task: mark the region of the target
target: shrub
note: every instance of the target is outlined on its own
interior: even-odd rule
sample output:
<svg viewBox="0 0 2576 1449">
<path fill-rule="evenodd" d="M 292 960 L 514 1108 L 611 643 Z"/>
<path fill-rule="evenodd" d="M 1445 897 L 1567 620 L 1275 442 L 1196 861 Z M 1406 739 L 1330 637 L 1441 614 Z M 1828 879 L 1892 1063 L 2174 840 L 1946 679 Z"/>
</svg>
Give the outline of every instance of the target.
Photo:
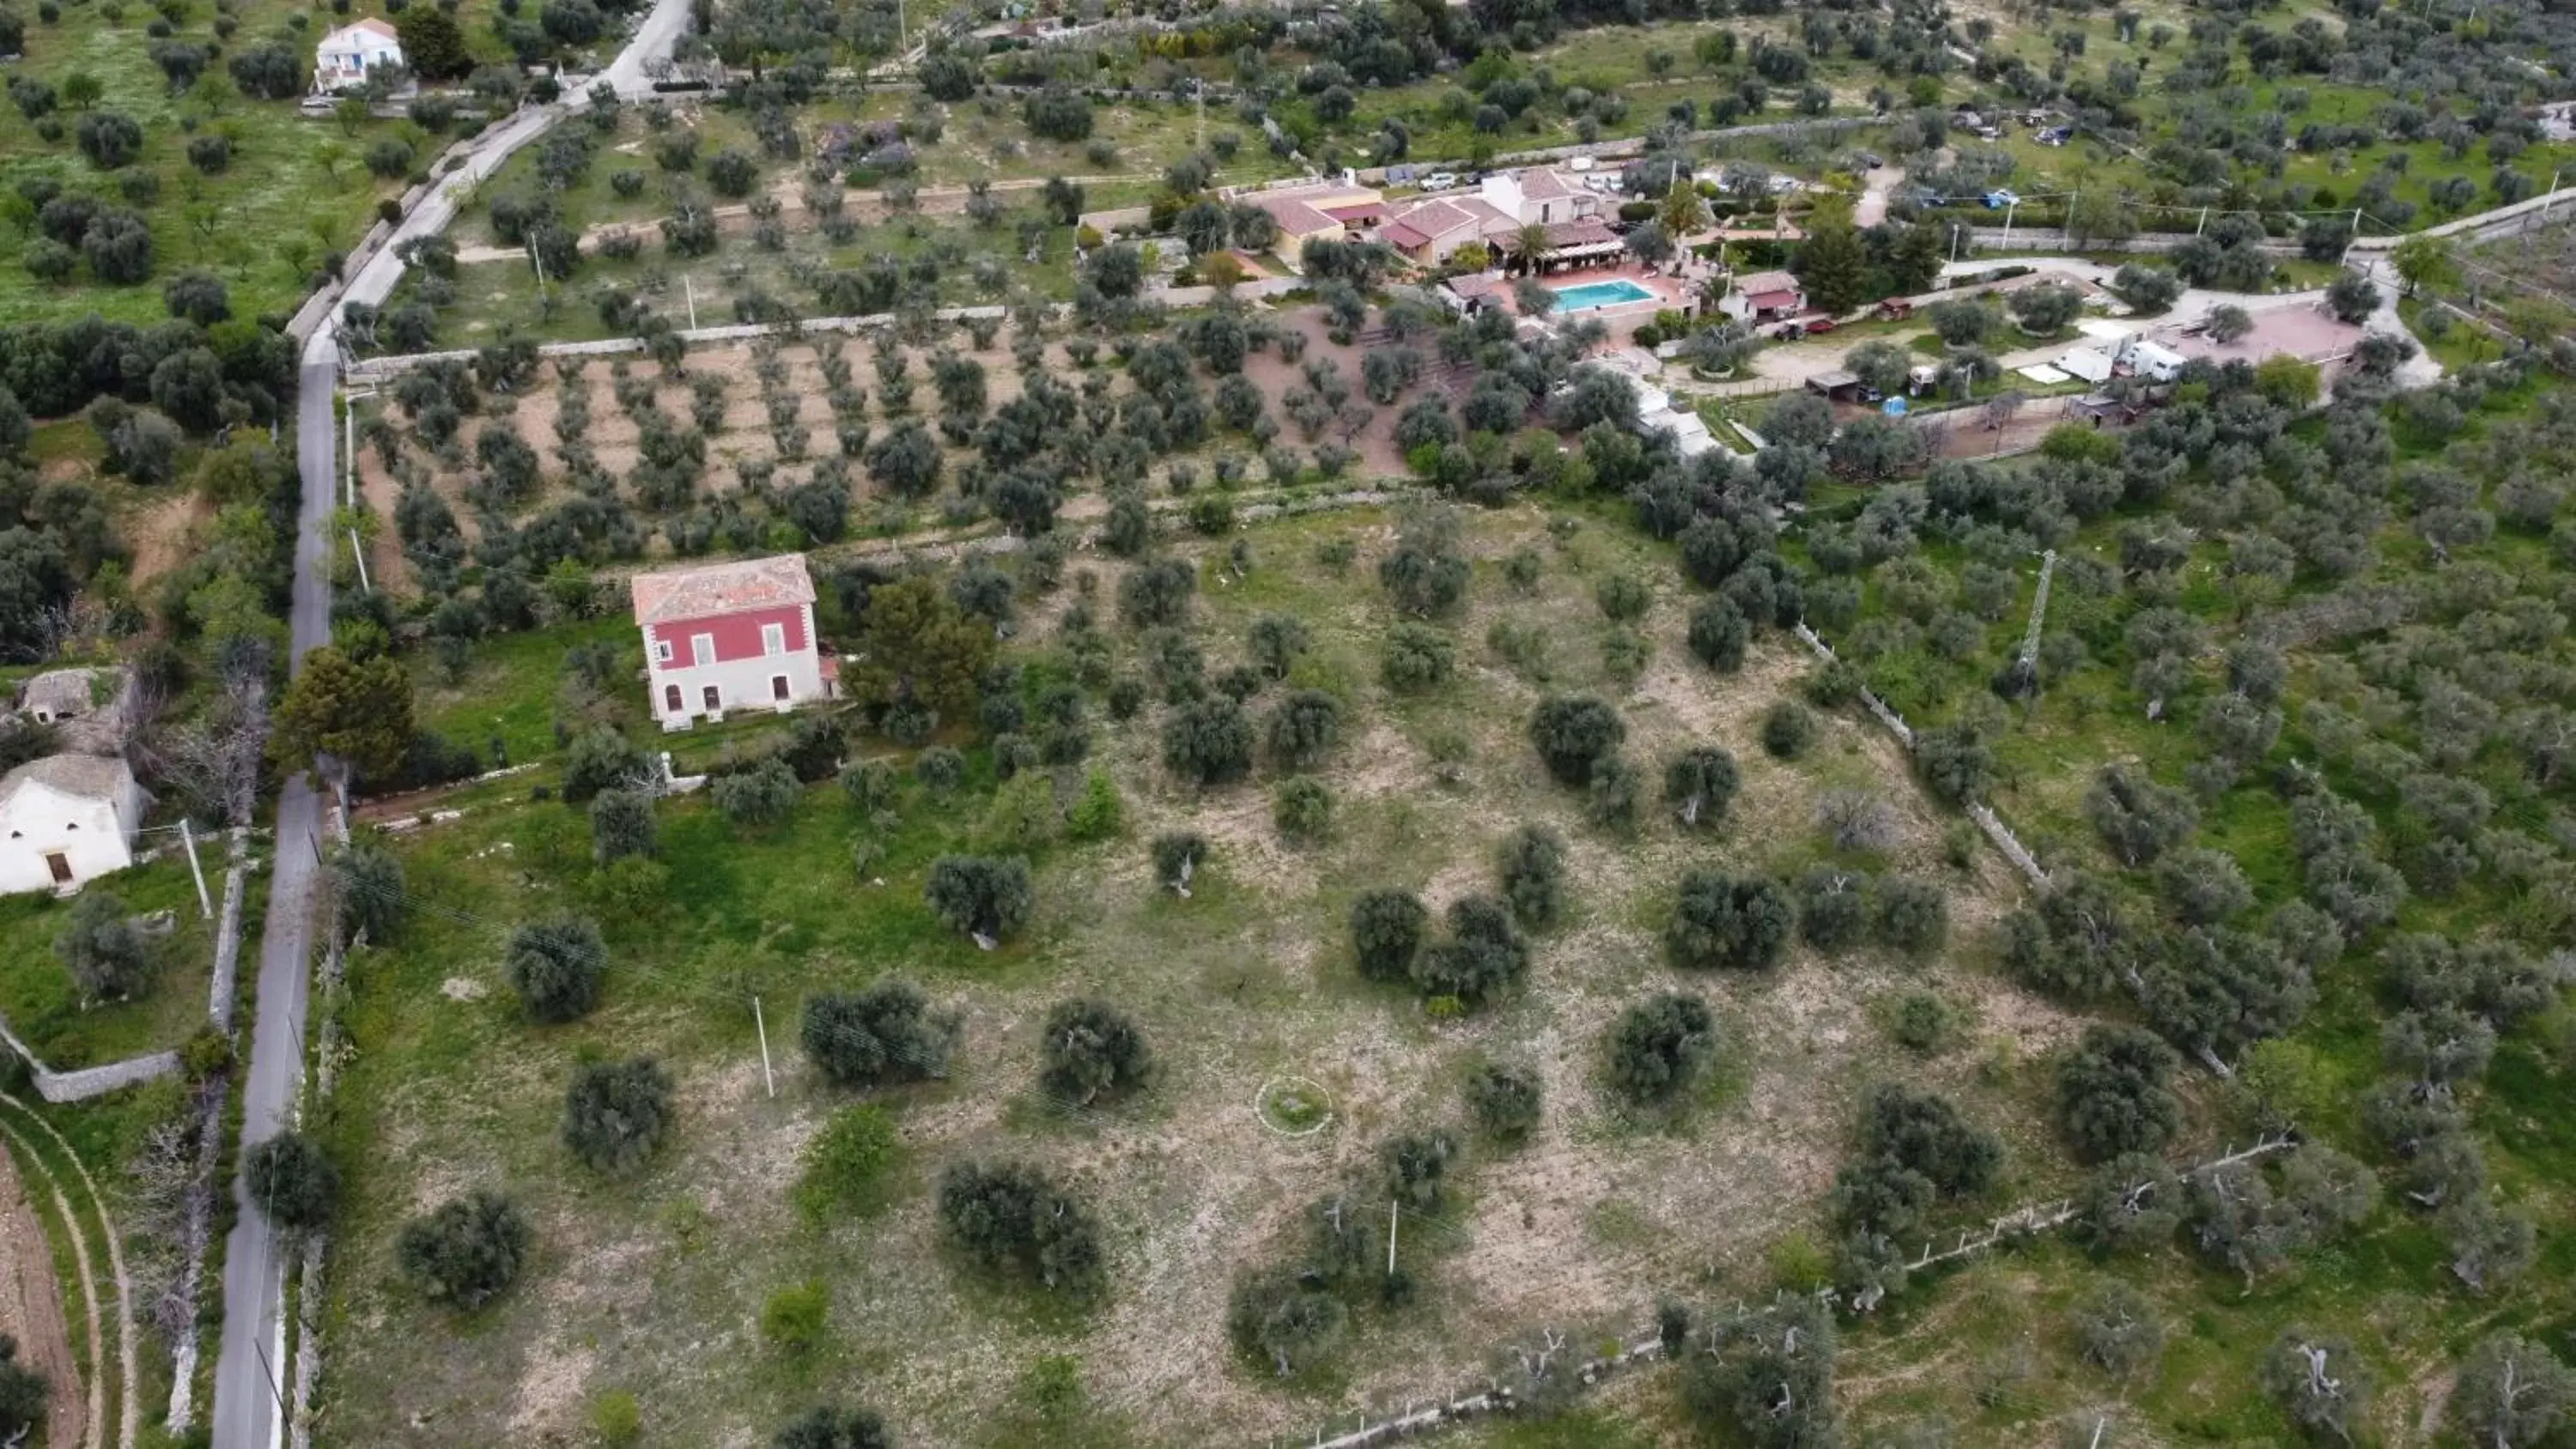
<svg viewBox="0 0 2576 1449">
<path fill-rule="evenodd" d="M 1819 724 L 1812 712 L 1795 700 L 1781 700 L 1765 714 L 1762 729 L 1762 742 L 1767 752 L 1780 759 L 1795 759 L 1803 755 L 1812 745 L 1819 731 Z"/>
<path fill-rule="evenodd" d="M 628 857 L 653 857 L 657 852 L 657 836 L 652 797 L 643 791 L 622 788 L 603 791 L 593 799 L 591 813 L 594 861 L 603 866 Z"/>
<path fill-rule="evenodd" d="M 989 1269 L 1013 1269 L 1033 1277 L 1042 1285 L 1081 1298 L 1103 1286 L 1105 1266 L 1096 1228 L 1088 1210 L 1036 1169 L 1019 1163 L 986 1164 L 969 1162 L 953 1165 L 943 1177 L 938 1198 L 938 1213 L 952 1241 L 968 1256 Z"/>
<path fill-rule="evenodd" d="M 1563 838 L 1544 826 L 1524 826 L 1507 838 L 1499 853 L 1498 872 L 1504 897 L 1516 919 L 1524 926 L 1541 930 L 1555 923 L 1561 914 L 1565 870 Z"/>
<path fill-rule="evenodd" d="M 1042 1086 L 1050 1094 L 1085 1106 L 1102 1097 L 1120 1095 L 1146 1084 L 1154 1065 L 1145 1040 L 1129 1018 L 1115 1008 L 1097 1000 L 1075 999 L 1057 1003 L 1044 1022 Z"/>
<path fill-rule="evenodd" d="M 1320 780 L 1301 775 L 1281 782 L 1275 792 L 1273 812 L 1275 826 L 1286 839 L 1308 844 L 1323 839 L 1330 831 L 1335 802 L 1330 791 Z"/>
<path fill-rule="evenodd" d="M 340 1187 L 340 1174 L 319 1144 L 291 1129 L 262 1140 L 248 1151 L 245 1161 L 247 1190 L 264 1218 L 280 1231 L 292 1234 L 317 1231 L 330 1225 Z"/>
<path fill-rule="evenodd" d="M 1362 894 L 1354 904 L 1351 919 L 1352 939 L 1360 973 L 1366 979 L 1383 981 L 1406 980 L 1428 934 L 1429 912 L 1416 894 L 1405 890 L 1381 889 Z"/>
<path fill-rule="evenodd" d="M 1157 880 L 1180 895 L 1187 896 L 1190 882 L 1208 857 L 1208 841 L 1196 831 L 1179 831 L 1158 835 L 1151 844 L 1151 860 Z"/>
<path fill-rule="evenodd" d="M 1716 1020 L 1706 1004 L 1694 995 L 1664 994 L 1630 1005 L 1611 1027 L 1608 1050 L 1608 1081 L 1613 1091 L 1631 1103 L 1644 1105 L 1668 1099 L 1690 1086 L 1716 1057 Z"/>
<path fill-rule="evenodd" d="M 1871 929 L 1879 943 L 1918 956 L 1938 949 L 1946 939 L 1947 923 L 1946 892 L 1931 882 L 1902 877 L 1883 879 L 1876 888 Z"/>
<path fill-rule="evenodd" d="M 1696 870 L 1683 876 L 1675 913 L 1665 932 L 1666 948 L 1675 965 L 1688 969 L 1761 969 L 1777 964 L 1796 925 L 1796 910 L 1787 892 L 1769 879 L 1740 879 Z"/>
<path fill-rule="evenodd" d="M 773 757 L 745 770 L 719 776 L 710 784 L 710 793 L 717 809 L 736 825 L 757 828 L 775 827 L 787 818 L 802 791 L 795 772 L 785 761 Z"/>
<path fill-rule="evenodd" d="M 1447 682 L 1455 672 L 1455 650 L 1447 635 L 1430 626 L 1411 623 L 1398 623 L 1387 632 L 1381 663 L 1381 678 L 1388 688 L 1399 692 L 1415 692 Z"/>
<path fill-rule="evenodd" d="M 451 1200 L 404 1225 L 396 1244 L 396 1258 L 401 1274 L 427 1298 L 466 1310 L 478 1308 L 507 1289 L 520 1272 L 531 1246 L 532 1233 L 524 1215 L 509 1198 L 485 1188 Z"/>
<path fill-rule="evenodd" d="M 763 1340 L 790 1353 L 801 1353 L 819 1345 L 825 1336 L 830 1302 L 829 1284 L 819 1279 L 775 1290 L 764 1302 L 758 1323 Z"/>
<path fill-rule="evenodd" d="M 643 752 L 611 726 L 599 725 L 576 736 L 566 750 L 562 794 L 567 803 L 584 804 L 606 789 L 629 787 L 652 779 L 654 771 Z"/>
<path fill-rule="evenodd" d="M 577 1158 L 595 1170 L 619 1175 L 637 1167 L 653 1153 L 670 1125 L 673 1081 L 651 1057 L 638 1057 L 619 1062 L 592 1062 L 577 1066 L 567 1093 L 561 1124 L 561 1139 Z"/>
<path fill-rule="evenodd" d="M 963 756 L 955 749 L 945 746 L 933 746 L 921 751 L 915 762 L 915 777 L 932 790 L 943 792 L 954 790 L 964 780 L 965 764 Z"/>
<path fill-rule="evenodd" d="M 1551 696 L 1537 707 L 1530 724 L 1530 739 L 1552 775 L 1562 783 L 1577 786 L 1588 785 L 1597 764 L 1614 753 L 1625 738 L 1625 723 L 1611 705 L 1595 696 Z"/>
<path fill-rule="evenodd" d="M 1652 592 L 1643 581 L 1625 573 L 1613 573 L 1604 576 L 1595 586 L 1595 600 L 1602 611 L 1613 623 L 1628 623 L 1642 617 L 1652 605 Z"/>
<path fill-rule="evenodd" d="M 820 1218 L 832 1208 L 859 1212 L 876 1205 L 886 1184 L 901 1163 L 902 1149 L 893 1120 L 882 1107 L 861 1103 L 836 1110 L 802 1152 L 802 1172 L 795 1191 L 797 1203 L 811 1217 Z"/>
<path fill-rule="evenodd" d="M 806 1000 L 799 1039 L 806 1056 L 838 1087 L 866 1087 L 944 1077 L 963 1026 L 958 1015 L 932 1012 L 927 996 L 910 983 L 890 977 L 857 992 L 824 992 Z"/>
<path fill-rule="evenodd" d="M 1727 596 L 1712 596 L 1694 606 L 1687 625 L 1686 643 L 1691 653 L 1710 669 L 1723 673 L 1733 673 L 1742 667 L 1750 635 L 1750 626 L 1739 607 Z"/>
<path fill-rule="evenodd" d="M 1017 934 L 1024 927 L 1034 903 L 1028 862 L 1021 857 L 995 858 L 950 855 L 934 861 L 926 883 L 925 899 L 943 923 L 958 933 L 996 942 Z"/>
<path fill-rule="evenodd" d="M 895 1440 L 879 1415 L 866 1409 L 848 1409 L 821 1404 L 784 1426 L 773 1440 L 771 1449 L 894 1449 Z"/>
<path fill-rule="evenodd" d="M 514 930 L 505 949 L 504 972 L 531 1019 L 546 1023 L 564 1023 L 583 1017 L 596 1007 L 605 971 L 605 948 L 596 925 L 581 917 L 561 916 L 522 925 Z"/>
<path fill-rule="evenodd" d="M 1898 998 L 1891 1010 L 1889 1028 L 1891 1036 L 1903 1047 L 1926 1054 L 1939 1051 L 1953 1039 L 1958 1027 L 1957 1012 L 1940 997 L 1932 993 L 1916 991 Z"/>
<path fill-rule="evenodd" d="M 1514 1143 L 1524 1140 L 1540 1121 L 1543 1104 L 1543 1084 L 1538 1074 L 1528 1069 L 1487 1063 L 1479 1065 L 1468 1077 L 1464 1090 L 1468 1113 L 1481 1133 L 1499 1142 Z"/>
</svg>

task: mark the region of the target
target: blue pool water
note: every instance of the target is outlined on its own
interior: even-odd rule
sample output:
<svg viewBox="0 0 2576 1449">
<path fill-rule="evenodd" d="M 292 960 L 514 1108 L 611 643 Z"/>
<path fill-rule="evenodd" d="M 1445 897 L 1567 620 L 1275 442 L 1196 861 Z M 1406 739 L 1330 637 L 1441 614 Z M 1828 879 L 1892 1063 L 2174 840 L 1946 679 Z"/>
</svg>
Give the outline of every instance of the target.
<svg viewBox="0 0 2576 1449">
<path fill-rule="evenodd" d="M 1554 289 L 1557 301 L 1556 310 L 1563 312 L 1577 311 L 1624 303 L 1653 300 L 1656 294 L 1630 280 L 1619 279 Z"/>
</svg>

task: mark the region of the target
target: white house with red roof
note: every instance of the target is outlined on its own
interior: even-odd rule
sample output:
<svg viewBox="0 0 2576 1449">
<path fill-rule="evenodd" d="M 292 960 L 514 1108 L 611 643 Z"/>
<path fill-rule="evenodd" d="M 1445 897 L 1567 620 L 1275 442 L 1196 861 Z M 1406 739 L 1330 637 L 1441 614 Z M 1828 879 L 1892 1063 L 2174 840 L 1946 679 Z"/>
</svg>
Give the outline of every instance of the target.
<svg viewBox="0 0 2576 1449">
<path fill-rule="evenodd" d="M 1725 315 L 1750 324 L 1796 315 L 1805 309 L 1806 302 L 1801 284 L 1792 274 L 1784 271 L 1767 271 L 1737 277 L 1733 289 L 1718 302 L 1718 310 Z"/>
<path fill-rule="evenodd" d="M 1600 215 L 1602 197 L 1549 168 L 1535 168 L 1489 175 L 1480 184 L 1479 198 L 1498 212 L 1512 218 L 1515 225 L 1551 226 Z"/>
<path fill-rule="evenodd" d="M 785 555 L 635 576 L 632 585 L 634 616 L 643 636 L 653 713 L 665 730 L 686 729 L 698 719 L 720 720 L 728 711 L 763 708 L 781 711 L 832 696 L 838 662 L 820 652 L 812 607 L 815 593 L 803 555 Z"/>
<path fill-rule="evenodd" d="M 325 34 L 317 49 L 314 83 L 316 94 L 354 88 L 364 83 L 369 70 L 404 66 L 406 62 L 397 32 L 389 22 L 369 16 Z"/>
</svg>

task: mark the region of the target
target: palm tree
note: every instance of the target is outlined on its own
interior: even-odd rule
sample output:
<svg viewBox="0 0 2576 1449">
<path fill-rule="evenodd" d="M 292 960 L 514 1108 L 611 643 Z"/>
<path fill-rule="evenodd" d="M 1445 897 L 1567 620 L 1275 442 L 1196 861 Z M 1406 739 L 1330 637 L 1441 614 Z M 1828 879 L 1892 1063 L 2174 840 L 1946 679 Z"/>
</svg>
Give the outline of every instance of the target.
<svg viewBox="0 0 2576 1449">
<path fill-rule="evenodd" d="M 1520 228 L 1516 237 L 1516 252 L 1523 269 L 1534 276 L 1537 271 L 1540 257 L 1549 249 L 1546 228 L 1533 222 Z"/>
</svg>

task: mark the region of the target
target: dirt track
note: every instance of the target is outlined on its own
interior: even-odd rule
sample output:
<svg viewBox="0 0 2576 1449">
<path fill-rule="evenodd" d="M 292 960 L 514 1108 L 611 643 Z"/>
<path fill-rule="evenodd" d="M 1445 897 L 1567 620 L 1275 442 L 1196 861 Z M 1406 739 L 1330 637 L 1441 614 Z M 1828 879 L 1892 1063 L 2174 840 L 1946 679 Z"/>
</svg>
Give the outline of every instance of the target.
<svg viewBox="0 0 2576 1449">
<path fill-rule="evenodd" d="M 0 1151 L 0 1331 L 16 1337 L 20 1361 L 44 1374 L 52 1388 L 45 1443 L 65 1449 L 96 1442 L 90 1435 L 82 1382 L 70 1343 L 60 1287 L 55 1274 L 47 1238 L 20 1181 L 12 1155 Z"/>
</svg>

